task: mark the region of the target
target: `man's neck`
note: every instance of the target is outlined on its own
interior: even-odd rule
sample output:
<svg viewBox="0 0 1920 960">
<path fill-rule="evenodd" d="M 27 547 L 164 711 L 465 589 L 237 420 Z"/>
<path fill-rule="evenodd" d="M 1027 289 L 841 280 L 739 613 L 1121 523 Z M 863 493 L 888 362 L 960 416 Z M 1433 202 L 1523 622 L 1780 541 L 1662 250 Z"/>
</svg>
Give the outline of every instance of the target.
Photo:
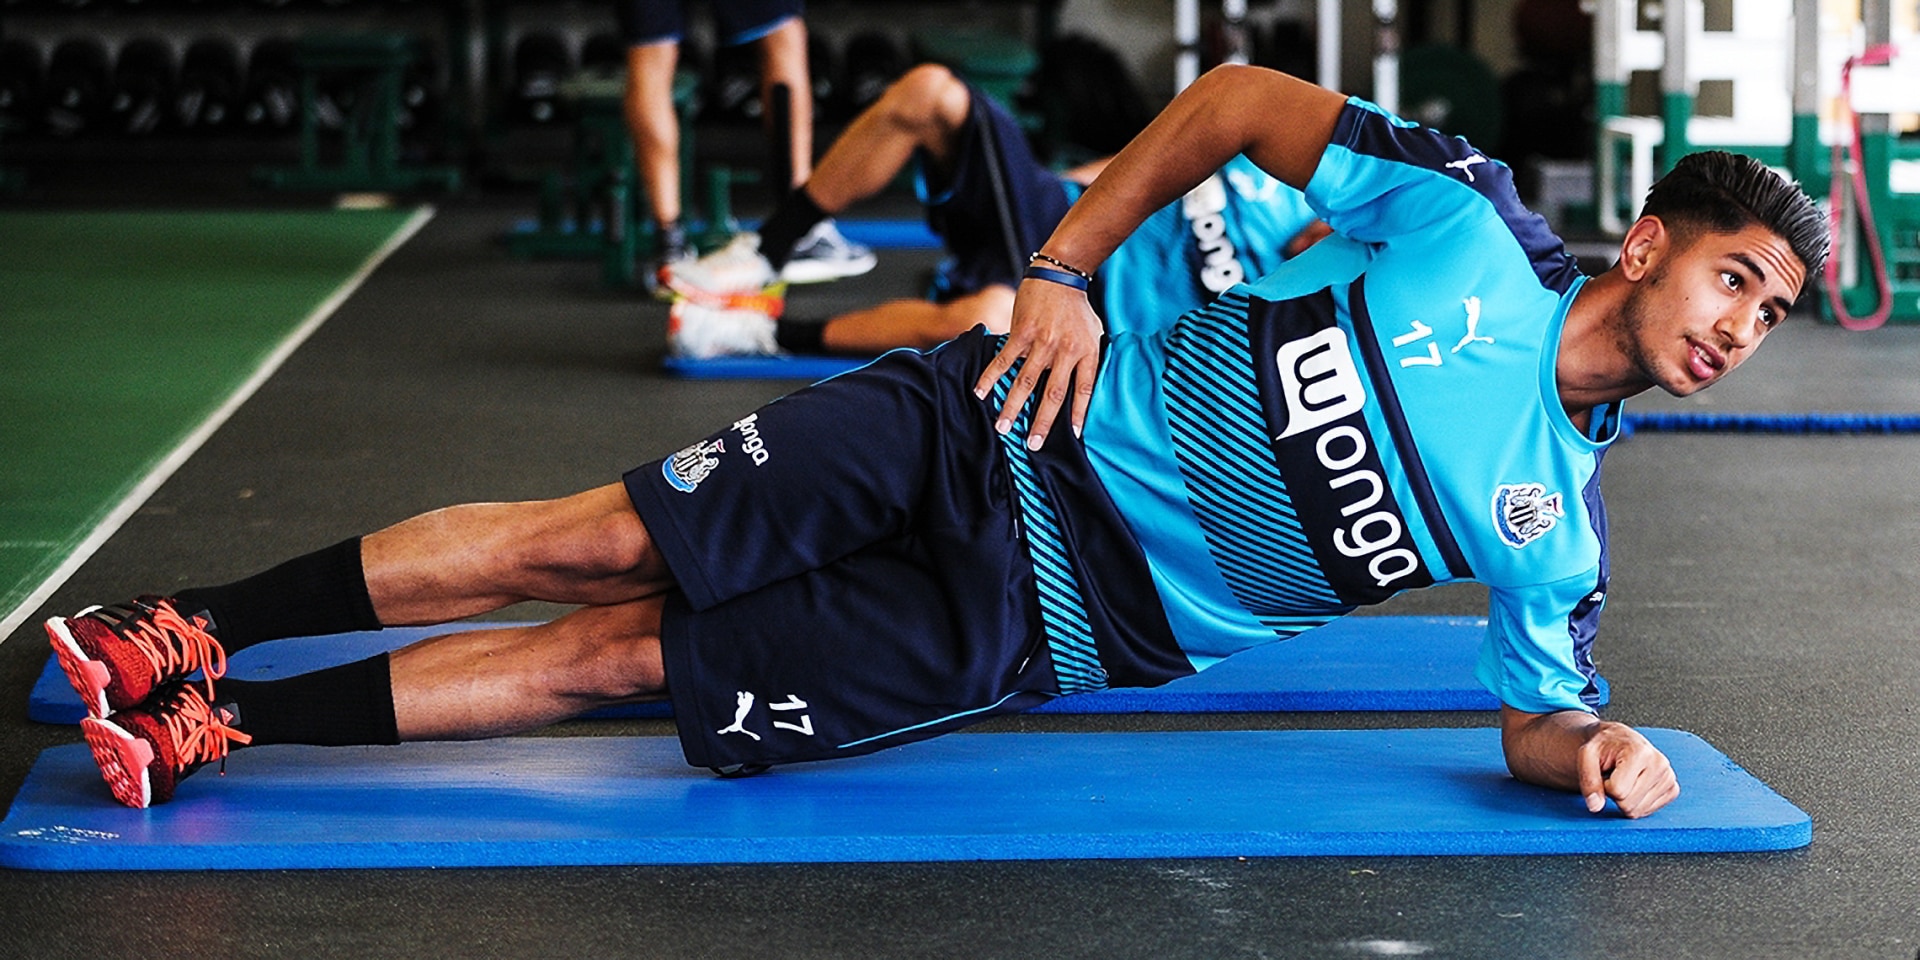
<svg viewBox="0 0 1920 960">
<path fill-rule="evenodd" d="M 1586 433 L 1595 407 L 1624 400 L 1652 386 L 1621 348 L 1615 328 L 1619 312 L 1623 309 L 1632 286 L 1613 269 L 1586 282 L 1570 305 L 1562 328 L 1555 369 L 1557 392 L 1563 407 L 1576 426 Z"/>
</svg>

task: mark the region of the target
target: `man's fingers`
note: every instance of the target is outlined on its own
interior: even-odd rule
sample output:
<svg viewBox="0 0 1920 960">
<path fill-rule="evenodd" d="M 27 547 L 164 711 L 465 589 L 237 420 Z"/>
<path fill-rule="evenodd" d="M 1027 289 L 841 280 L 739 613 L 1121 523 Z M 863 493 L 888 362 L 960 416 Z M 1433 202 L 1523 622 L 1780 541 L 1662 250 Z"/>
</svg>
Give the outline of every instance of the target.
<svg viewBox="0 0 1920 960">
<path fill-rule="evenodd" d="M 1590 812 L 1597 813 L 1604 809 L 1607 797 L 1607 785 L 1604 775 L 1598 743 L 1590 740 L 1578 750 L 1579 787 Z"/>
<path fill-rule="evenodd" d="M 1094 389 L 1094 385 L 1098 372 L 1098 351 L 1082 359 L 1074 372 L 1073 385 L 1073 403 L 1071 415 L 1072 426 L 1076 437 L 1082 436 Z"/>
<path fill-rule="evenodd" d="M 1616 798 L 1616 802 L 1624 816 L 1631 818 L 1644 817 L 1660 809 L 1677 797 L 1679 793 L 1678 783 L 1669 778 L 1649 778 L 1642 778 L 1641 783 L 1631 795 Z"/>
<path fill-rule="evenodd" d="M 1071 378 L 1066 371 L 1055 369 L 1048 378 L 1047 389 L 1043 391 L 1028 432 L 1027 449 L 1036 451 L 1041 449 L 1054 421 L 1067 398 L 1067 385 Z"/>
<path fill-rule="evenodd" d="M 1026 346 L 1024 359 L 1010 386 L 996 424 L 996 429 L 1001 433 L 1005 434 L 1018 419 L 1021 412 L 1037 387 L 1040 379 L 1051 363 L 1053 349 L 1050 343 L 1034 343 Z"/>
<path fill-rule="evenodd" d="M 1658 809 L 1678 796 L 1678 785 L 1666 757 L 1656 751 L 1639 752 L 1622 759 L 1608 779 L 1608 791 L 1624 814 L 1631 818 L 1642 817 Z"/>
<path fill-rule="evenodd" d="M 976 382 L 974 392 L 978 398 L 984 400 L 989 396 L 994 386 L 1025 351 L 1025 339 L 1016 332 L 1011 334 L 1001 348 L 989 362 Z"/>
<path fill-rule="evenodd" d="M 1019 287 L 1008 339 L 975 382 L 975 394 L 985 400 L 1012 371 L 994 427 L 1005 435 L 1033 401 L 1026 438 L 1028 449 L 1040 450 L 1064 407 L 1068 409 L 1076 436 L 1082 431 L 1090 405 L 1092 386 L 1099 364 L 1100 323 L 1079 293 L 1053 283 L 1033 282 Z M 1045 304 L 1065 296 L 1080 298 L 1076 302 L 1063 301 L 1049 309 Z"/>
</svg>

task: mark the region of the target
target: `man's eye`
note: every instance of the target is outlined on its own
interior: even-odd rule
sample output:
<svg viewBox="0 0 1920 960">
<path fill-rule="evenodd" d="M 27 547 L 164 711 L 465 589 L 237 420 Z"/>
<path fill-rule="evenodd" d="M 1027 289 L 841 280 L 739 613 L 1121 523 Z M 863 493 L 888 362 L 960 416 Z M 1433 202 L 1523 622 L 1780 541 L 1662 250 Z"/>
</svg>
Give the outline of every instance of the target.
<svg viewBox="0 0 1920 960">
<path fill-rule="evenodd" d="M 1729 288 L 1737 290 L 1741 284 L 1741 278 L 1735 273 L 1728 271 L 1723 271 L 1722 276 L 1723 280 Z"/>
<path fill-rule="evenodd" d="M 1761 322 L 1766 328 L 1770 329 L 1777 325 L 1780 319 L 1780 315 L 1770 308 L 1763 308 L 1761 312 Z"/>
</svg>

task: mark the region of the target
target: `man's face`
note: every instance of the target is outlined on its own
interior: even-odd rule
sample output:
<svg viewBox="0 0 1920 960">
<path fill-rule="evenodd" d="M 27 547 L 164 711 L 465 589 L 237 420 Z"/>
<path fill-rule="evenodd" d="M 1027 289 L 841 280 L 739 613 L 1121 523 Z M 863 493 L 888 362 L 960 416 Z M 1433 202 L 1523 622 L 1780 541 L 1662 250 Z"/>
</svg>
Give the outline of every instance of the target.
<svg viewBox="0 0 1920 960">
<path fill-rule="evenodd" d="M 1629 295 L 1620 331 L 1620 348 L 1650 382 L 1678 397 L 1693 394 L 1721 378 L 1745 361 L 1774 327 L 1784 320 L 1805 279 L 1805 268 L 1784 239 L 1765 227 L 1752 223 L 1735 234 L 1692 230 L 1689 237 L 1668 233 L 1669 243 Z"/>
</svg>

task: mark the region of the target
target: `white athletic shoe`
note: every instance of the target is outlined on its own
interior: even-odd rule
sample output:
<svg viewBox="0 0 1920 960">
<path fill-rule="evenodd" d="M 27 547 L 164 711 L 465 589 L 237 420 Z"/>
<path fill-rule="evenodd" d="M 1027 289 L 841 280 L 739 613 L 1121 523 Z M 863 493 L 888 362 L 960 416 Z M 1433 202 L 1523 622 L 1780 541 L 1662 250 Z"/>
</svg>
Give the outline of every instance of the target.
<svg viewBox="0 0 1920 960">
<path fill-rule="evenodd" d="M 683 299 L 723 308 L 736 305 L 741 299 L 763 295 L 778 279 L 766 258 L 759 253 L 759 236 L 752 233 L 741 233 L 734 236 L 727 245 L 695 260 L 664 263 L 659 270 L 660 281 L 671 293 Z"/>
<path fill-rule="evenodd" d="M 838 230 L 832 219 L 825 219 L 816 224 L 795 246 L 791 257 L 781 272 L 781 280 L 795 284 L 819 283 L 861 275 L 873 270 L 878 259 L 869 248 L 846 239 Z"/>
<path fill-rule="evenodd" d="M 679 300 L 670 309 L 668 330 L 669 348 L 675 356 L 701 360 L 724 356 L 765 356 L 779 353 L 775 337 L 776 320 L 767 313 L 749 309 L 733 309 L 709 306 L 692 300 Z"/>
</svg>

